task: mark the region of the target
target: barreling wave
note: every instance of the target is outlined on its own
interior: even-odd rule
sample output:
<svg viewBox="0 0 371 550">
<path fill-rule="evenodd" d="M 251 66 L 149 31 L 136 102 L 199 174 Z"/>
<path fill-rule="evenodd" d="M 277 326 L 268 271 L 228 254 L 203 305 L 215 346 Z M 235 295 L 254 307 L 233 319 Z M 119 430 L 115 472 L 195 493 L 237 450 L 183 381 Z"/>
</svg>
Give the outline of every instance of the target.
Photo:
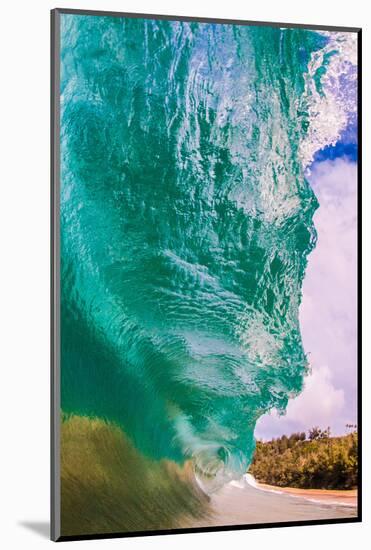
<svg viewBox="0 0 371 550">
<path fill-rule="evenodd" d="M 254 451 L 254 428 L 258 418 L 274 407 L 284 412 L 288 399 L 301 391 L 308 364 L 302 345 L 298 317 L 302 283 L 309 254 L 317 240 L 312 218 L 318 203 L 303 173 L 315 150 L 336 138 L 339 128 L 331 133 L 320 129 L 320 102 L 336 100 L 325 92 L 324 76 L 340 54 L 329 52 L 329 38 L 317 32 L 294 29 L 62 15 L 61 114 L 61 313 L 62 409 L 68 413 L 102 418 L 121 426 L 140 452 L 153 460 L 170 459 L 181 464 L 191 458 L 199 484 L 208 492 L 245 473 Z"/>
</svg>

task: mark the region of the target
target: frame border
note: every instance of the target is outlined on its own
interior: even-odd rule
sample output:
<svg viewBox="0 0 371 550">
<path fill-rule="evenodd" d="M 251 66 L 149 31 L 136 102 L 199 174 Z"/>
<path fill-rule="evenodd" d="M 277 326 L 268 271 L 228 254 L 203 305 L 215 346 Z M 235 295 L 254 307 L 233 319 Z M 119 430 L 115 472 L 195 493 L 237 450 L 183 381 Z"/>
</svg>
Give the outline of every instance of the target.
<svg viewBox="0 0 371 550">
<path fill-rule="evenodd" d="M 50 244 L 51 254 L 51 283 L 50 287 L 51 305 L 50 309 L 51 323 L 51 366 L 50 373 L 51 383 L 50 394 L 51 398 L 50 449 L 51 460 L 50 481 L 50 498 L 51 502 L 50 517 L 50 538 L 55 541 L 59 540 L 61 531 L 60 511 L 61 513 L 60 498 L 61 494 L 60 487 L 60 353 L 60 16 L 58 10 L 51 10 L 51 63 L 50 67 L 51 79 L 51 122 L 50 126 L 51 140 L 50 152 L 51 156 L 51 218 L 50 222 L 51 232 Z"/>
<path fill-rule="evenodd" d="M 50 539 L 57 542 L 66 541 L 153 536 L 179 534 L 246 530 L 289 527 L 354 523 L 362 522 L 362 304 L 361 300 L 362 296 L 362 28 L 308 24 L 272 22 L 261 22 L 245 20 L 154 14 L 148 14 L 61 8 L 56 8 L 51 11 L 51 58 L 50 73 L 51 77 L 50 126 L 51 141 L 50 145 L 51 167 L 51 233 L 50 237 L 51 265 L 50 311 L 51 325 L 51 386 L 50 390 L 51 406 L 50 454 L 51 458 L 50 487 L 51 506 L 50 517 Z M 358 483 L 357 516 L 350 518 L 323 519 L 220 526 L 211 526 L 162 530 L 157 530 L 70 535 L 61 535 L 60 474 L 60 286 L 60 18 L 61 14 L 131 18 L 252 26 L 263 26 L 344 32 L 352 32 L 357 34 L 357 109 L 358 129 L 357 134 L 358 144 L 357 173 L 357 404 L 358 458 L 359 464 Z"/>
<path fill-rule="evenodd" d="M 205 23 L 226 24 L 234 24 L 246 26 L 265 26 L 274 27 L 297 28 L 303 28 L 311 30 L 324 30 L 344 32 L 355 32 L 362 31 L 360 27 L 329 26 L 323 25 L 276 22 L 243 20 L 235 19 L 211 18 L 207 17 L 187 16 L 156 14 L 133 13 L 97 10 L 72 9 L 68 8 L 56 8 L 51 12 L 56 12 L 59 14 L 66 14 L 92 16 L 102 16 L 138 19 L 151 19 L 158 20 L 179 21 Z"/>
</svg>

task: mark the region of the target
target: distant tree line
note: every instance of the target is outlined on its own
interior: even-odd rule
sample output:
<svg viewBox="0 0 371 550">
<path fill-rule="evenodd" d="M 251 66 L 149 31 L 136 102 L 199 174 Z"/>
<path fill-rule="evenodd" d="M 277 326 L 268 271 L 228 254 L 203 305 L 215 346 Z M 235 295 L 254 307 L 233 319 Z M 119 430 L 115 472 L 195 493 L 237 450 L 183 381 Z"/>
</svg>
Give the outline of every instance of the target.
<svg viewBox="0 0 371 550">
<path fill-rule="evenodd" d="M 339 437 L 331 437 L 330 427 L 323 430 L 316 426 L 309 430 L 307 437 L 305 432 L 294 433 L 289 436 L 284 435 L 267 442 L 257 441 L 255 455 L 249 471 L 257 481 L 280 487 L 314 488 L 321 489 L 351 489 L 357 487 L 358 463 L 358 442 L 357 427 L 353 425 L 347 425 L 347 430 L 353 430 L 349 434 Z"/>
</svg>

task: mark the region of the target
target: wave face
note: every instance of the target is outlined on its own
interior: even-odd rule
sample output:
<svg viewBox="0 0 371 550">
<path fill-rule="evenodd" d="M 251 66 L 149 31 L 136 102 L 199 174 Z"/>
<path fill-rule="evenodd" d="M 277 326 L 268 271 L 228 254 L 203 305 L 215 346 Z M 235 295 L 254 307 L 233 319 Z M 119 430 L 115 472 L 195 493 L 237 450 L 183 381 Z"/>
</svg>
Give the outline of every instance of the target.
<svg viewBox="0 0 371 550">
<path fill-rule="evenodd" d="M 289 398 L 300 392 L 308 366 L 302 346 L 298 317 L 302 284 L 308 255 L 317 242 L 312 217 L 318 203 L 304 175 L 300 152 L 309 129 L 308 66 L 313 54 L 325 47 L 329 38 L 304 29 L 282 30 L 275 28 L 62 15 L 61 110 L 61 347 L 62 407 L 64 412 L 103 418 L 121 426 L 141 452 L 152 459 L 193 460 L 197 481 L 209 492 L 246 472 L 254 449 L 254 426 L 259 417 L 274 407 L 283 411 Z"/>
</svg>

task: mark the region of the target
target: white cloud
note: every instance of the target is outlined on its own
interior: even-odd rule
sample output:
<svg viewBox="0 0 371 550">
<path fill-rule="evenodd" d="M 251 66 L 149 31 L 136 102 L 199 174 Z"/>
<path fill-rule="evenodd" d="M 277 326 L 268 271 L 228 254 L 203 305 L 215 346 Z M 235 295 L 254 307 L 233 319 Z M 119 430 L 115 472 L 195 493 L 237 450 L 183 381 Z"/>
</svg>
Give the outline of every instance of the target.
<svg viewBox="0 0 371 550">
<path fill-rule="evenodd" d="M 313 372 L 306 380 L 304 391 L 297 397 L 289 402 L 285 416 L 281 417 L 274 411 L 269 415 L 262 417 L 259 421 L 256 430 L 256 436 L 266 439 L 274 435 L 278 436 L 284 433 L 288 434 L 294 431 L 306 431 L 310 428 L 317 425 L 323 428 L 333 425 L 334 419 L 340 416 L 345 402 L 343 389 L 338 389 L 334 386 L 330 369 L 326 366 L 316 368 Z"/>
<path fill-rule="evenodd" d="M 325 427 L 330 425 L 334 433 L 344 433 L 346 423 L 356 421 L 357 321 L 357 217 L 357 165 L 344 159 L 315 163 L 310 179 L 320 205 L 314 217 L 314 223 L 318 233 L 317 246 L 310 256 L 303 286 L 303 298 L 300 310 L 300 323 L 303 342 L 313 373 L 306 381 L 304 393 L 289 403 L 287 415 L 279 418 L 276 414 L 267 415 L 259 421 L 256 434 L 259 438 L 281 435 L 290 431 L 307 430 L 315 424 Z"/>
</svg>

